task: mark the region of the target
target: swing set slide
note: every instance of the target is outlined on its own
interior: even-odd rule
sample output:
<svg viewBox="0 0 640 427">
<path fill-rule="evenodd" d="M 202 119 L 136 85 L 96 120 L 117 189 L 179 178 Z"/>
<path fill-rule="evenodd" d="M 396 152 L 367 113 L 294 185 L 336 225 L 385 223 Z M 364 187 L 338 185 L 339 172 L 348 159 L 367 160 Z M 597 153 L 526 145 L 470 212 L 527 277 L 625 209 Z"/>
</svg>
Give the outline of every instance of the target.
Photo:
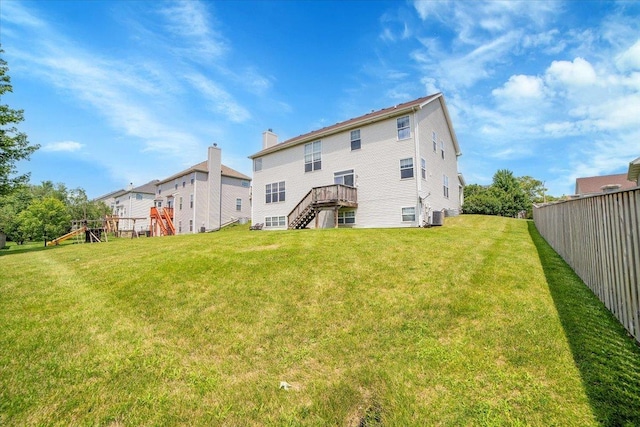
<svg viewBox="0 0 640 427">
<path fill-rule="evenodd" d="M 47 246 L 50 246 L 57 245 L 61 242 L 66 240 L 78 234 L 83 233 L 87 230 L 87 226 L 83 226 L 51 241 L 47 242 Z"/>
</svg>

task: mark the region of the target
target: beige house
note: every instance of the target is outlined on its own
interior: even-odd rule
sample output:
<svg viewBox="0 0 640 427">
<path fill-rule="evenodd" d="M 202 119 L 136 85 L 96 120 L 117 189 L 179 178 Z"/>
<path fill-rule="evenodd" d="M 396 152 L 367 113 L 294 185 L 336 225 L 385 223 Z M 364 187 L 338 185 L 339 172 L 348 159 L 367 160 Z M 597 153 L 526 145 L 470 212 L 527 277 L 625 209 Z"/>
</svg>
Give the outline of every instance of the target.
<svg viewBox="0 0 640 427">
<path fill-rule="evenodd" d="M 464 180 L 458 170 L 458 158 L 461 152 L 443 95 L 439 93 L 367 114 L 278 143 L 276 135 L 270 130 L 263 133 L 263 149 L 249 157 L 253 160 L 253 182 L 252 223 L 263 223 L 265 229 L 344 227 L 415 227 L 440 218 L 444 213 L 455 214 L 460 211 L 463 200 Z"/>
<path fill-rule="evenodd" d="M 221 163 L 221 151 L 216 145 L 208 148 L 208 159 L 162 180 L 155 180 L 139 187 L 115 191 L 96 199 L 105 202 L 112 210 L 112 214 L 119 217 L 118 230 L 134 230 L 138 232 L 150 231 L 152 235 L 183 234 L 216 230 L 232 222 L 248 220 L 251 214 L 251 178 Z"/>
<path fill-rule="evenodd" d="M 97 198 L 94 200 L 102 201 L 111 208 L 112 215 L 122 218 L 117 222 L 119 231 L 130 231 L 134 230 L 138 232 L 149 230 L 149 209 L 154 206 L 154 202 L 156 187 L 158 180 L 153 180 L 141 186 L 135 187 L 131 184 L 125 189 L 118 190 L 107 194 Z"/>
<path fill-rule="evenodd" d="M 152 231 L 153 235 L 164 234 L 184 234 L 216 230 L 233 221 L 244 219 L 248 220 L 250 216 L 251 178 L 226 166 L 221 164 L 221 150 L 214 146 L 208 148 L 208 156 L 207 160 L 157 182 L 153 207 L 157 207 L 157 213 L 162 214 L 168 207 L 168 212 L 172 212 L 171 220 L 174 232 L 166 233 L 162 232 L 160 221 L 168 221 L 164 217 L 155 222 L 152 216 Z"/>
</svg>

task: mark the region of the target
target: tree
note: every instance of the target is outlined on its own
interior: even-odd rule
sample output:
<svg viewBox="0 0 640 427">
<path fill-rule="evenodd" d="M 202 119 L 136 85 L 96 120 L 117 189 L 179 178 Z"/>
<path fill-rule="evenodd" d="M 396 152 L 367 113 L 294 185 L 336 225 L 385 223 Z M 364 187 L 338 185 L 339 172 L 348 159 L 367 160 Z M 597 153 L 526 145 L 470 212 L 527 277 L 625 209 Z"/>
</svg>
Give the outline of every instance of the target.
<svg viewBox="0 0 640 427">
<path fill-rule="evenodd" d="M 18 186 L 27 182 L 30 174 L 26 174 L 14 176 L 17 171 L 15 164 L 18 160 L 28 159 L 31 154 L 40 147 L 37 145 L 29 145 L 26 133 L 18 132 L 16 124 L 24 120 L 23 110 L 16 110 L 12 109 L 7 105 L 0 105 L 0 196 L 9 194 Z M 7 73 L 8 69 L 6 61 L 0 58 L 0 99 L 5 93 L 14 91 L 10 82 L 10 77 Z M 5 52 L 0 48 L 0 54 Z"/>
<path fill-rule="evenodd" d="M 34 198 L 28 186 L 19 186 L 11 193 L 4 196 L 0 196 L 0 230 L 4 232 L 9 240 L 20 243 L 24 241 L 25 237 L 20 229 L 19 214 L 28 208 Z"/>
<path fill-rule="evenodd" d="M 483 186 L 476 184 L 470 184 L 464 188 L 464 197 L 463 212 L 470 214 L 499 215 L 501 204 L 491 186 Z"/>
<path fill-rule="evenodd" d="M 51 197 L 55 198 L 68 205 L 69 191 L 64 183 L 58 183 L 54 184 L 52 181 L 46 180 L 48 181 L 42 181 L 40 185 L 31 185 L 31 193 L 35 199 L 42 199 L 46 198 Z"/>
<path fill-rule="evenodd" d="M 483 187 L 473 184 L 465 188 L 465 195 L 463 207 L 463 212 L 470 214 L 495 215 L 499 215 L 502 208 L 501 202 L 492 187 Z M 471 195 L 467 195 L 467 188 L 472 187 Z"/>
<path fill-rule="evenodd" d="M 503 168 L 494 174 L 492 187 L 501 203 L 500 215 L 512 217 L 516 217 L 520 211 L 527 211 L 527 199 L 518 181 L 514 176 L 512 172 Z"/>
<path fill-rule="evenodd" d="M 93 201 L 88 200 L 85 190 L 78 187 L 77 189 L 69 191 L 67 198 L 67 205 L 71 218 L 77 220 L 83 219 L 88 220 L 98 220 L 111 213 L 111 209 L 103 202 Z"/>
<path fill-rule="evenodd" d="M 464 213 L 507 216 L 516 217 L 522 211 L 527 211 L 527 217 L 531 217 L 533 203 L 541 201 L 546 190 L 542 182 L 531 177 L 527 176 L 517 178 L 508 169 L 501 169 L 494 174 L 492 184 L 488 186 L 482 186 L 475 184 L 471 184 L 465 188 L 465 193 L 463 209 Z"/>
<path fill-rule="evenodd" d="M 64 234 L 70 230 L 70 224 L 71 218 L 64 203 L 53 197 L 48 197 L 41 200 L 34 200 L 27 209 L 21 212 L 18 217 L 20 231 L 24 238 L 32 240 L 51 240 Z"/>
<path fill-rule="evenodd" d="M 546 193 L 547 189 L 544 187 L 544 183 L 530 176 L 524 176 L 522 177 L 518 177 L 517 179 L 521 188 L 524 192 L 527 199 L 527 217 L 532 219 L 532 211 L 534 203 L 541 203 L 545 202 Z"/>
</svg>

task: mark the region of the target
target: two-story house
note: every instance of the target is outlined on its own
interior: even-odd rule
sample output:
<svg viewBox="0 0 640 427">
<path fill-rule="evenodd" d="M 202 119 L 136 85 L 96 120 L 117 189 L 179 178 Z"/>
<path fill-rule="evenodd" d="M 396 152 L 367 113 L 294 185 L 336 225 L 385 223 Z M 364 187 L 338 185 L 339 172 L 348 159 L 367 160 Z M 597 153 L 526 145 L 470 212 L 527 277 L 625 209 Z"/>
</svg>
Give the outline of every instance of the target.
<svg viewBox="0 0 640 427">
<path fill-rule="evenodd" d="M 118 190 L 97 198 L 94 200 L 102 201 L 111 208 L 112 214 L 119 218 L 117 225 L 118 231 L 145 231 L 149 229 L 149 210 L 154 204 L 155 193 L 158 181 L 157 179 L 140 186 L 135 187 L 131 184 L 125 189 Z"/>
<path fill-rule="evenodd" d="M 151 209 L 151 229 L 153 235 L 167 234 L 161 230 L 163 224 L 173 230 L 169 234 L 184 234 L 205 231 L 216 230 L 230 222 L 237 219 L 250 217 L 251 189 L 250 182 L 251 178 L 222 164 L 221 159 L 221 150 L 215 146 L 210 146 L 208 150 L 208 156 L 207 160 L 159 181 L 156 186 L 155 203 L 156 210 Z M 162 215 L 169 211 L 170 221 Z"/>
<path fill-rule="evenodd" d="M 319 228 L 340 226 L 369 228 L 382 227 L 415 227 L 430 222 L 434 211 L 458 212 L 462 204 L 464 181 L 458 170 L 458 157 L 461 153 L 443 95 L 439 93 L 374 112 L 301 135 L 280 143 L 270 130 L 263 133 L 263 149 L 250 157 L 253 161 L 253 180 L 252 223 L 264 223 L 265 229 L 277 229 L 314 227 Z"/>
</svg>

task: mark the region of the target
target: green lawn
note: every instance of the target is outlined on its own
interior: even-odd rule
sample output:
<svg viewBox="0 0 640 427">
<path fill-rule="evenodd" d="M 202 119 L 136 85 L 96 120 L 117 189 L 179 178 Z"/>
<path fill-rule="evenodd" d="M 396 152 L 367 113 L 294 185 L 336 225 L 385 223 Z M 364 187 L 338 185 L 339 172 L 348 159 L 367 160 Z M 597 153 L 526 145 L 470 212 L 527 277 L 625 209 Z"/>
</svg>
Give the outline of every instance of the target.
<svg viewBox="0 0 640 427">
<path fill-rule="evenodd" d="M 107 243 L 0 251 L 0 425 L 204 425 L 477 426 L 526 425 L 543 426 L 640 425 L 640 350 L 613 318 L 539 236 L 530 222 L 496 217 L 466 216 L 446 219 L 445 226 L 433 229 L 253 231 L 240 227 L 217 233 L 157 238 L 113 239 Z M 291 385 L 289 390 L 278 388 L 282 380 Z"/>
</svg>

